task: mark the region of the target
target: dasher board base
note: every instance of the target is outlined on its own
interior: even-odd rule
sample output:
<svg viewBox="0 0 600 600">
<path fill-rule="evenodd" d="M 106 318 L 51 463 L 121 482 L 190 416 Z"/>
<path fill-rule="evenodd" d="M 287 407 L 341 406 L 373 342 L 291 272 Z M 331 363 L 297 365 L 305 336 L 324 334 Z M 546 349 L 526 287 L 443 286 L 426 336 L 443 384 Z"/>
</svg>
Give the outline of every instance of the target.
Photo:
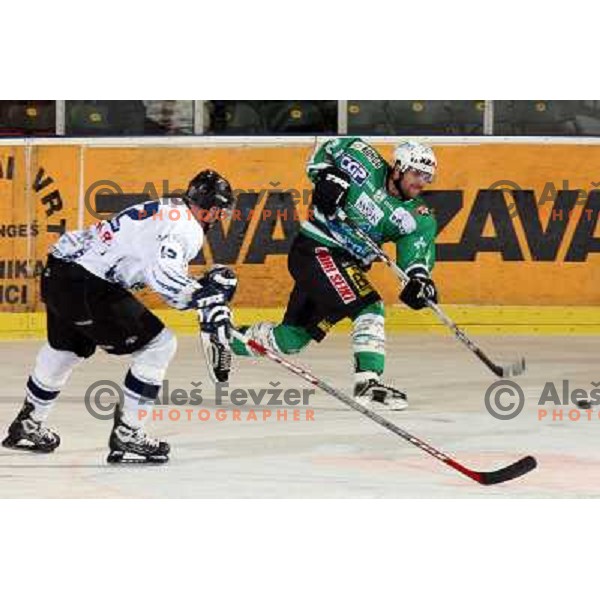
<svg viewBox="0 0 600 600">
<path fill-rule="evenodd" d="M 600 335 L 600 307 L 528 306 L 487 306 L 447 305 L 443 309 L 457 324 L 474 334 L 497 334 Z M 386 331 L 393 333 L 447 333 L 446 329 L 429 310 L 413 311 L 396 305 L 386 308 Z M 28 313 L 0 313 L 0 339 L 32 339 L 43 338 L 45 334 L 45 312 Z M 196 334 L 198 330 L 196 315 L 193 311 L 179 311 L 172 309 L 158 309 L 153 312 L 178 334 Z M 263 320 L 277 322 L 283 317 L 284 308 L 234 308 L 234 318 L 237 325 L 251 324 Z M 351 324 L 348 319 L 333 327 L 332 333 L 350 331 Z"/>
</svg>

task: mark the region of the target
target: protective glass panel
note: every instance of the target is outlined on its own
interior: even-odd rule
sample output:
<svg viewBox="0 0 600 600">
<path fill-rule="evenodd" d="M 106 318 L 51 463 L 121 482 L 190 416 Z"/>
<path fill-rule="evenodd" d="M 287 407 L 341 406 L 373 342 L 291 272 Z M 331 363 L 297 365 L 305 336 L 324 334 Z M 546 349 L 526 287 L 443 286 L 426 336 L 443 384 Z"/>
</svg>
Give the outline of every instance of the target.
<svg viewBox="0 0 600 600">
<path fill-rule="evenodd" d="M 348 100 L 348 134 L 371 135 L 483 135 L 484 100 L 431 100 L 373 101 Z"/>
<path fill-rule="evenodd" d="M 215 100 L 206 102 L 207 122 L 206 132 L 210 134 L 238 135 L 297 134 L 335 134 L 337 130 L 337 101 L 324 100 L 306 101 L 231 101 Z"/>
<path fill-rule="evenodd" d="M 84 100 L 84 101 L 66 101 L 66 135 L 82 136 L 141 135 L 193 135 L 193 101 L 180 101 L 176 100 L 158 101 L 125 100 L 105 101 Z"/>
<path fill-rule="evenodd" d="M 56 102 L 48 100 L 10 100 L 6 101 L 0 101 L 0 136 L 51 136 L 55 134 L 55 118 Z"/>
<path fill-rule="evenodd" d="M 494 101 L 494 135 L 516 136 L 521 135 L 552 135 L 561 136 L 576 135 L 595 136 L 600 135 L 600 101 L 592 100 L 578 101 L 544 100 L 532 100 L 520 101 Z"/>
</svg>

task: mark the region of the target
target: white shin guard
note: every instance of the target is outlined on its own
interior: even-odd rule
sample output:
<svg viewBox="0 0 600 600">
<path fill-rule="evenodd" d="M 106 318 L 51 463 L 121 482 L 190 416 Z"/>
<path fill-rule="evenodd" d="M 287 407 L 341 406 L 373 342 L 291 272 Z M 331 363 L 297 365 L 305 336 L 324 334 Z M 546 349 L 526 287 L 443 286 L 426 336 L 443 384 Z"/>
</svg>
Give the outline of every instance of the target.
<svg viewBox="0 0 600 600">
<path fill-rule="evenodd" d="M 364 313 L 354 319 L 352 332 L 353 350 L 355 354 L 360 353 L 373 353 L 385 355 L 385 335 L 384 316 L 372 313 Z"/>
</svg>

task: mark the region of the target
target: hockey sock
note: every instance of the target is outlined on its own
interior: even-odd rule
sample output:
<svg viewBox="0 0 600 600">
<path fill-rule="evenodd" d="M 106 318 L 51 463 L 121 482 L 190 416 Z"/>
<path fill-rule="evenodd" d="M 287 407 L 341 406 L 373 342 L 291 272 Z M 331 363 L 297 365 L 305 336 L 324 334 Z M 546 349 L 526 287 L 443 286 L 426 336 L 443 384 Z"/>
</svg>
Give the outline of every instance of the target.
<svg viewBox="0 0 600 600">
<path fill-rule="evenodd" d="M 138 428 L 142 426 L 145 419 L 154 406 L 154 402 L 158 396 L 160 385 L 144 381 L 134 374 L 130 368 L 125 378 L 123 405 L 121 411 L 121 419 L 130 427 Z"/>
<path fill-rule="evenodd" d="M 280 324 L 274 328 L 273 335 L 277 346 L 283 354 L 293 354 L 298 353 L 303 349 L 311 342 L 312 338 L 308 332 L 302 327 Z"/>
<path fill-rule="evenodd" d="M 52 348 L 49 344 L 45 344 L 37 354 L 35 367 L 26 384 L 26 399 L 35 407 L 32 416 L 36 421 L 45 422 L 60 392 L 66 383 L 76 365 L 85 360 L 70 351 L 58 350 Z"/>
<path fill-rule="evenodd" d="M 385 341 L 384 318 L 384 305 L 380 300 L 364 308 L 353 320 L 352 336 L 354 355 L 356 379 L 361 381 L 367 378 L 377 378 L 383 373 L 385 364 Z"/>
<path fill-rule="evenodd" d="M 175 336 L 169 329 L 165 328 L 143 348 L 133 354 L 133 363 L 125 378 L 124 385 L 124 399 L 120 417 L 127 425 L 137 428 L 141 427 L 153 408 L 168 366 L 176 351 L 177 344 Z"/>
<path fill-rule="evenodd" d="M 247 347 L 245 343 L 240 340 L 236 338 L 232 338 L 230 342 L 230 347 L 232 351 L 235 355 L 242 356 L 252 356 L 253 354 L 251 350 Z M 241 333 L 245 334 L 249 328 L 249 326 L 242 326 L 238 328 Z"/>
</svg>

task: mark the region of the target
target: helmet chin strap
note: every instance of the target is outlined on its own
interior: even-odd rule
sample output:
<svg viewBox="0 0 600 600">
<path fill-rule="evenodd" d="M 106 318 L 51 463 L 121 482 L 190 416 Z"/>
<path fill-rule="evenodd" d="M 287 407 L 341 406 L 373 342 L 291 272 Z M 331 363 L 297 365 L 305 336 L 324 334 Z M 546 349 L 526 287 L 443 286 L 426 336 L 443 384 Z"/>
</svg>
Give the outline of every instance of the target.
<svg viewBox="0 0 600 600">
<path fill-rule="evenodd" d="M 392 175 L 394 171 L 392 171 L 391 175 L 391 179 L 398 194 L 398 198 L 402 201 L 404 201 L 408 199 L 404 194 L 402 190 L 401 183 L 404 174 L 401 171 L 399 176 L 398 179 L 393 179 Z"/>
</svg>

